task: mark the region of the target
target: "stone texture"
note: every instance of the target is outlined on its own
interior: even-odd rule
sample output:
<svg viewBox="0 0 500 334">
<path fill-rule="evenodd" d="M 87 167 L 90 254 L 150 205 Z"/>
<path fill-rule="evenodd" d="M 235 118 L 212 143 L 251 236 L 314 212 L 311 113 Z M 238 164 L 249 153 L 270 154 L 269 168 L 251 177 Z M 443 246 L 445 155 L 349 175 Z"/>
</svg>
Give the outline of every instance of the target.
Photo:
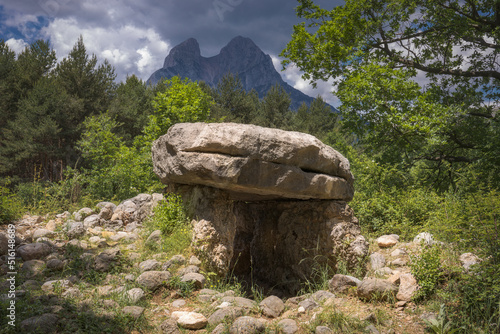
<svg viewBox="0 0 500 334">
<path fill-rule="evenodd" d="M 122 311 L 123 313 L 129 315 L 135 319 L 138 319 L 143 313 L 145 309 L 145 308 L 137 306 L 127 306 L 122 309 Z"/>
<path fill-rule="evenodd" d="M 363 280 L 358 288 L 357 293 L 360 298 L 367 300 L 373 300 L 371 299 L 380 300 L 389 300 L 395 297 L 396 293 L 398 292 L 398 288 L 386 280 L 374 278 L 370 278 Z"/>
<path fill-rule="evenodd" d="M 181 332 L 178 327 L 176 321 L 172 319 L 168 319 L 164 321 L 163 321 L 160 326 L 160 333 L 165 334 L 181 334 Z"/>
<path fill-rule="evenodd" d="M 380 269 L 384 267 L 386 263 L 386 259 L 384 255 L 380 253 L 376 252 L 369 256 L 370 266 L 372 270 L 376 270 Z"/>
<path fill-rule="evenodd" d="M 188 282 L 192 284 L 197 289 L 202 289 L 204 286 L 206 282 L 206 278 L 202 274 L 196 273 L 188 273 L 184 275 L 183 275 L 181 279 L 181 282 Z"/>
<path fill-rule="evenodd" d="M 30 243 L 32 244 L 27 244 L 19 247 L 17 250 L 17 254 L 25 261 L 37 259 L 41 259 L 50 254 L 52 250 L 50 246 L 44 243 Z"/>
<path fill-rule="evenodd" d="M 48 313 L 33 317 L 23 320 L 20 325 L 22 333 L 55 333 L 57 330 L 57 323 L 59 319 L 57 315 Z"/>
<path fill-rule="evenodd" d="M 214 312 L 208 319 L 208 323 L 212 326 L 221 323 L 226 320 L 232 321 L 237 318 L 243 315 L 243 308 L 239 307 L 230 306 L 228 307 L 221 308 Z"/>
<path fill-rule="evenodd" d="M 31 260 L 24 262 L 21 269 L 21 273 L 27 277 L 29 278 L 42 274 L 46 266 L 45 262 L 41 260 Z"/>
<path fill-rule="evenodd" d="M 161 239 L 161 231 L 159 230 L 154 230 L 149 236 L 146 241 L 146 243 L 158 243 Z"/>
<path fill-rule="evenodd" d="M 260 320 L 252 317 L 246 316 L 242 316 L 235 320 L 230 328 L 229 333 L 232 334 L 246 334 L 263 333 L 265 330 L 265 324 Z"/>
<path fill-rule="evenodd" d="M 35 240 L 42 237 L 46 237 L 49 238 L 55 235 L 55 233 L 54 232 L 47 229 L 40 228 L 40 229 L 35 230 L 32 236 L 33 240 Z"/>
<path fill-rule="evenodd" d="M 205 316 L 199 313 L 193 312 L 176 311 L 172 313 L 172 318 L 176 320 L 178 325 L 183 328 L 193 330 L 198 330 L 203 328 L 209 323 Z"/>
<path fill-rule="evenodd" d="M 95 259 L 94 262 L 94 268 L 96 271 L 107 272 L 111 270 L 114 264 L 118 261 L 118 257 L 120 254 L 120 250 L 118 249 L 107 249 L 99 254 Z"/>
<path fill-rule="evenodd" d="M 280 316 L 283 311 L 285 307 L 283 301 L 279 298 L 275 296 L 269 296 L 261 301 L 259 304 L 262 310 L 262 313 L 266 316 L 272 318 L 276 318 Z"/>
<path fill-rule="evenodd" d="M 145 287 L 151 290 L 155 290 L 161 286 L 167 284 L 169 279 L 171 275 L 168 271 L 148 271 L 143 273 L 136 279 L 136 283 Z"/>
<path fill-rule="evenodd" d="M 68 280 L 52 280 L 44 283 L 41 287 L 42 290 L 46 292 L 52 292 L 56 289 L 61 289 L 63 292 L 74 285 Z"/>
<path fill-rule="evenodd" d="M 423 232 L 419 234 L 414 238 L 413 242 L 418 244 L 423 243 L 427 245 L 432 245 L 436 242 L 435 241 L 432 235 L 428 232 Z"/>
<path fill-rule="evenodd" d="M 317 326 L 315 330 L 315 334 L 333 334 L 334 332 L 329 327 L 325 326 Z"/>
<path fill-rule="evenodd" d="M 416 280 L 412 274 L 408 273 L 404 274 L 400 274 L 400 283 L 398 292 L 396 296 L 397 299 L 403 301 L 411 301 L 412 298 L 416 292 L 419 288 L 419 287 Z"/>
<path fill-rule="evenodd" d="M 157 269 L 161 267 L 161 263 L 156 260 L 152 259 L 147 259 L 149 260 L 144 261 L 139 264 L 139 269 L 140 267 L 141 271 L 148 271 Z"/>
<path fill-rule="evenodd" d="M 322 199 L 351 200 L 354 194 L 353 179 L 347 159 L 330 147 L 308 134 L 261 127 L 253 125 L 229 123 L 180 123 L 171 127 L 166 134 L 153 143 L 152 151 L 154 170 L 163 183 L 198 184 L 234 191 L 238 198 L 247 200 L 267 198 Z"/>
<path fill-rule="evenodd" d="M 132 303 L 136 303 L 145 297 L 145 291 L 140 288 L 135 288 L 131 289 L 126 292 L 126 296 L 129 300 Z"/>
<path fill-rule="evenodd" d="M 341 293 L 345 292 L 350 288 L 359 286 L 362 282 L 360 280 L 354 277 L 346 275 L 338 274 L 336 274 L 329 282 L 329 287 L 330 291 L 337 293 Z"/>
<path fill-rule="evenodd" d="M 280 321 L 279 321 L 277 325 L 280 329 L 282 334 L 294 334 L 298 332 L 299 330 L 299 328 L 296 321 L 292 319 L 284 319 Z"/>
<path fill-rule="evenodd" d="M 69 227 L 66 233 L 69 239 L 73 239 L 78 238 L 84 235 L 86 231 L 86 230 L 82 222 L 72 222 L 74 223 L 69 223 Z"/>
<path fill-rule="evenodd" d="M 253 268 L 253 278 L 263 284 L 268 283 L 276 288 L 294 293 L 300 289 L 300 282 L 309 278 L 315 265 L 327 265 L 335 269 L 338 259 L 345 261 L 352 270 L 357 264 L 359 259 L 365 257 L 369 246 L 360 232 L 360 228 L 351 208 L 345 202 L 320 200 L 300 201 L 296 200 L 252 202 L 234 201 L 226 191 L 200 186 L 175 186 L 175 190 L 184 196 L 184 203 L 191 203 L 190 215 L 199 219 L 193 222 L 194 227 L 193 244 L 196 251 L 204 256 L 212 270 L 222 275 L 232 272 L 239 276 L 250 276 L 250 268 Z"/>
<path fill-rule="evenodd" d="M 386 248 L 391 247 L 397 244 L 398 243 L 398 239 L 391 235 L 383 235 L 376 240 L 377 243 L 380 248 Z"/>
</svg>

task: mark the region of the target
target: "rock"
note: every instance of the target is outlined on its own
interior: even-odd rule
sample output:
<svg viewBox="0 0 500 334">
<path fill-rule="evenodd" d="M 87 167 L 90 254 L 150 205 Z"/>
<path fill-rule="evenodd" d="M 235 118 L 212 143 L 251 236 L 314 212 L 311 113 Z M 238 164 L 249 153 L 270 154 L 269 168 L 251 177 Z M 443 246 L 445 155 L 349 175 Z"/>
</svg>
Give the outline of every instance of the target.
<svg viewBox="0 0 500 334">
<path fill-rule="evenodd" d="M 99 254 L 95 259 L 94 262 L 94 269 L 97 271 L 103 272 L 107 272 L 111 270 L 114 264 L 118 261 L 118 257 L 120 254 L 120 250 L 118 249 L 107 249 Z"/>
<path fill-rule="evenodd" d="M 376 275 L 379 276 L 383 276 L 392 275 L 393 271 L 391 268 L 387 267 L 382 267 L 384 268 L 377 269 L 375 272 Z"/>
<path fill-rule="evenodd" d="M 183 328 L 192 330 L 196 330 L 204 328 L 208 324 L 208 320 L 202 314 L 194 312 L 176 311 L 172 313 L 171 317 L 176 320 L 178 325 Z"/>
<path fill-rule="evenodd" d="M 32 317 L 27 319 L 23 320 L 20 325 L 21 331 L 24 333 L 53 333 L 57 332 L 57 324 L 59 319 L 57 315 L 49 313 L 46 313 L 39 316 Z"/>
<path fill-rule="evenodd" d="M 392 261 L 391 260 L 391 265 L 396 266 L 406 266 L 408 262 L 407 260 L 399 258 L 396 259 Z"/>
<path fill-rule="evenodd" d="M 377 329 L 373 324 L 368 325 L 365 329 L 365 332 L 374 334 L 378 334 L 380 333 Z"/>
<path fill-rule="evenodd" d="M 108 299 L 104 300 L 103 299 L 102 303 L 104 307 L 109 309 L 110 308 L 118 308 L 119 306 L 119 305 L 116 301 Z"/>
<path fill-rule="evenodd" d="M 386 248 L 391 247 L 397 244 L 398 243 L 398 239 L 391 235 L 383 235 L 376 240 L 377 243 L 380 248 Z"/>
<path fill-rule="evenodd" d="M 198 266 L 201 265 L 202 262 L 195 256 L 194 255 L 190 257 L 189 264 L 194 266 Z"/>
<path fill-rule="evenodd" d="M 116 207 L 116 205 L 112 203 L 108 202 L 103 202 L 99 203 L 98 206 L 99 208 L 99 204 L 101 204 L 101 209 L 99 213 L 98 217 L 103 220 L 110 220 Z"/>
<path fill-rule="evenodd" d="M 84 235 L 86 231 L 86 230 L 82 222 L 72 222 L 74 223 L 69 223 L 69 227 L 67 232 L 66 233 L 69 239 L 75 239 L 80 237 Z"/>
<path fill-rule="evenodd" d="M 199 267 L 194 265 L 190 265 L 190 266 L 183 268 L 179 269 L 177 272 L 178 275 L 181 276 L 182 276 L 189 273 L 199 273 L 200 269 Z"/>
<path fill-rule="evenodd" d="M 58 289 L 62 291 L 64 291 L 73 286 L 72 282 L 68 280 L 52 280 L 44 283 L 41 287 L 41 289 L 45 292 L 53 292 Z"/>
<path fill-rule="evenodd" d="M 160 242 L 161 238 L 161 234 L 162 234 L 160 230 L 156 230 L 150 234 L 146 241 L 146 243 L 156 243 Z"/>
<path fill-rule="evenodd" d="M 460 255 L 459 259 L 465 271 L 468 272 L 473 265 L 477 264 L 481 261 L 479 257 L 472 253 L 465 253 L 461 255 Z"/>
<path fill-rule="evenodd" d="M 41 275 L 46 267 L 46 265 L 44 261 L 40 260 L 30 260 L 25 262 L 24 262 L 21 269 L 21 273 L 23 273 L 27 278 L 31 278 L 37 275 Z"/>
<path fill-rule="evenodd" d="M 129 315 L 135 319 L 138 319 L 143 313 L 145 309 L 143 307 L 135 306 L 127 306 L 123 308 L 122 311 L 124 314 Z"/>
<path fill-rule="evenodd" d="M 54 232 L 56 230 L 57 226 L 57 224 L 55 220 L 51 220 L 46 224 L 45 228 L 50 231 Z M 62 221 L 58 220 L 59 223 L 62 223 L 60 222 Z"/>
<path fill-rule="evenodd" d="M 186 301 L 182 299 L 177 299 L 172 302 L 172 307 L 175 308 L 180 308 L 185 306 L 186 305 Z"/>
<path fill-rule="evenodd" d="M 377 270 L 382 268 L 385 266 L 386 260 L 385 256 L 383 254 L 376 252 L 372 254 L 371 254 L 369 258 L 371 270 Z"/>
<path fill-rule="evenodd" d="M 419 234 L 414 238 L 413 242 L 418 244 L 422 243 L 432 246 L 435 242 L 433 238 L 432 234 L 431 234 L 427 232 L 423 232 Z"/>
<path fill-rule="evenodd" d="M 28 244 L 21 246 L 17 249 L 17 254 L 24 260 L 22 261 L 27 261 L 37 259 L 41 259 L 48 255 L 52 252 L 52 250 L 50 246 L 44 243 L 30 243 L 32 244 Z"/>
<path fill-rule="evenodd" d="M 49 238 L 54 236 L 55 234 L 54 232 L 47 229 L 36 229 L 32 236 L 33 240 L 35 240 L 39 238 L 45 237 Z"/>
<path fill-rule="evenodd" d="M 243 308 L 239 307 L 230 306 L 228 307 L 221 308 L 214 312 L 208 319 L 208 323 L 212 326 L 219 324 L 226 320 L 231 322 L 235 319 L 243 315 Z"/>
<path fill-rule="evenodd" d="M 37 290 L 41 289 L 41 284 L 39 281 L 35 280 L 26 280 L 21 286 L 23 289 L 28 290 Z"/>
<path fill-rule="evenodd" d="M 81 222 L 83 220 L 88 216 L 92 215 L 94 213 L 92 209 L 88 208 L 83 208 L 81 209 L 75 213 L 74 214 L 74 218 L 77 222 Z"/>
<path fill-rule="evenodd" d="M 395 249 L 390 255 L 393 257 L 397 257 L 400 256 L 405 255 L 408 253 L 403 249 L 397 248 L 399 249 Z"/>
<path fill-rule="evenodd" d="M 269 296 L 261 301 L 259 305 L 261 308 L 264 315 L 271 318 L 276 318 L 280 316 L 283 311 L 285 307 L 283 301 L 279 298 L 275 296 Z"/>
<path fill-rule="evenodd" d="M 136 303 L 145 297 L 145 291 L 140 288 L 135 288 L 128 290 L 125 295 L 129 300 L 130 302 L 135 304 Z"/>
<path fill-rule="evenodd" d="M 153 291 L 159 288 L 160 286 L 167 285 L 169 279 L 171 275 L 168 271 L 146 271 L 139 276 L 136 280 L 136 283 L 149 289 Z"/>
<path fill-rule="evenodd" d="M 229 332 L 231 334 L 246 334 L 263 333 L 265 330 L 265 324 L 261 320 L 251 317 L 247 316 L 243 316 L 236 319 L 231 326 Z"/>
<path fill-rule="evenodd" d="M 317 326 L 315 330 L 315 334 L 332 334 L 334 333 L 329 327 L 323 326 Z"/>
<path fill-rule="evenodd" d="M 55 271 L 60 271 L 64 269 L 64 262 L 58 259 L 51 259 L 47 261 L 46 266 L 47 269 Z"/>
<path fill-rule="evenodd" d="M 160 326 L 160 330 L 162 334 L 181 334 L 181 332 L 178 327 L 176 321 L 172 319 L 168 319 L 164 321 L 163 321 Z"/>
<path fill-rule="evenodd" d="M 145 271 L 149 271 L 157 269 L 161 267 L 161 263 L 153 259 L 149 259 L 145 261 L 144 261 L 139 264 L 139 268 L 144 272 Z"/>
<path fill-rule="evenodd" d="M 401 274 L 400 277 L 400 283 L 398 292 L 396 296 L 397 300 L 407 301 L 411 301 L 412 298 L 416 292 L 419 288 L 419 287 L 416 280 L 412 274 L 411 273 L 407 273 L 405 274 Z"/>
<path fill-rule="evenodd" d="M 245 298 L 241 297 L 226 296 L 221 299 L 222 302 L 228 302 L 235 306 L 241 307 L 248 310 L 252 310 L 252 309 L 256 308 L 257 304 L 255 301 Z"/>
<path fill-rule="evenodd" d="M 352 287 L 356 287 L 360 285 L 361 281 L 358 279 L 354 277 L 346 275 L 338 274 L 336 274 L 329 282 L 329 290 L 335 293 L 341 293 L 345 292 Z"/>
<path fill-rule="evenodd" d="M 392 284 L 399 286 L 400 282 L 401 272 L 397 271 L 391 275 L 391 276 L 387 278 L 388 279 L 386 280 Z"/>
<path fill-rule="evenodd" d="M 396 293 L 397 295 L 398 288 L 389 282 L 385 280 L 374 278 L 368 278 L 363 280 L 361 284 L 358 288 L 357 293 L 360 298 L 367 300 L 390 300 L 391 298 L 395 298 Z"/>
<path fill-rule="evenodd" d="M 86 229 L 101 225 L 101 220 L 97 214 L 93 214 L 85 218 L 83 222 L 83 225 Z"/>
<path fill-rule="evenodd" d="M 323 290 L 319 290 L 312 294 L 311 297 L 313 300 L 319 303 L 325 302 L 326 300 L 335 298 L 335 295 L 332 293 L 328 291 Z"/>
<path fill-rule="evenodd" d="M 163 183 L 197 184 L 219 188 L 237 192 L 239 198 L 252 199 L 266 198 L 321 199 L 351 200 L 354 194 L 353 180 L 348 161 L 342 155 L 313 136 L 301 133 L 261 127 L 253 125 L 229 123 L 178 123 L 171 127 L 166 134 L 153 143 L 152 151 L 154 170 Z"/>
<path fill-rule="evenodd" d="M 200 289 L 203 288 L 206 282 L 206 278 L 202 274 L 196 273 L 188 273 L 184 275 L 183 275 L 181 279 L 181 282 L 188 282 L 192 284 L 196 289 Z"/>
<path fill-rule="evenodd" d="M 0 256 L 5 255 L 8 253 L 8 239 L 6 235 L 2 233 L 0 233 Z"/>
<path fill-rule="evenodd" d="M 281 332 L 279 333 L 288 334 L 294 334 L 298 332 L 299 330 L 299 328 L 295 320 L 289 319 L 284 319 L 280 321 L 279 321 L 277 325 L 280 328 Z"/>
<path fill-rule="evenodd" d="M 335 267 L 341 258 L 353 270 L 368 251 L 368 245 L 361 233 L 359 225 L 352 210 L 344 201 L 298 201 L 294 200 L 253 202 L 235 201 L 224 191 L 206 187 L 179 186 L 175 189 L 182 195 L 185 203 L 195 203 L 189 214 L 199 219 L 192 222 L 194 228 L 193 243 L 196 253 L 204 255 L 209 266 L 222 276 L 232 273 L 238 276 L 252 276 L 256 281 L 283 289 L 286 293 L 295 294 L 299 291 L 304 278 L 312 276 L 317 265 Z M 307 251 L 312 249 L 317 256 Z"/>
<path fill-rule="evenodd" d="M 305 311 L 309 311 L 319 307 L 319 304 L 315 302 L 312 298 L 308 298 L 302 301 L 298 304 L 299 308 L 302 307 Z"/>
</svg>

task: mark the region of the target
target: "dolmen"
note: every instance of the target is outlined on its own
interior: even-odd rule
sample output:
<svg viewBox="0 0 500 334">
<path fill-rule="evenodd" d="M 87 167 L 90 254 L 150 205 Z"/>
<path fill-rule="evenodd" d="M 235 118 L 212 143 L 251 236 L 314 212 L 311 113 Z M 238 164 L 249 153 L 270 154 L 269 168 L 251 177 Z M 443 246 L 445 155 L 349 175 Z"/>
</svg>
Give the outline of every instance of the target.
<svg viewBox="0 0 500 334">
<path fill-rule="evenodd" d="M 308 134 L 236 123 L 180 123 L 171 127 L 168 132 L 153 143 L 152 152 L 154 171 L 169 190 L 181 194 L 193 220 L 193 245 L 199 256 L 203 257 L 216 273 L 223 275 L 231 273 L 243 277 L 251 277 L 252 281 L 278 290 L 296 293 L 302 282 L 313 279 L 320 268 L 330 268 L 333 273 L 340 264 L 353 268 L 368 252 L 368 244 L 360 232 L 359 224 L 347 202 L 354 196 L 353 177 L 347 159 L 334 149 Z"/>
</svg>

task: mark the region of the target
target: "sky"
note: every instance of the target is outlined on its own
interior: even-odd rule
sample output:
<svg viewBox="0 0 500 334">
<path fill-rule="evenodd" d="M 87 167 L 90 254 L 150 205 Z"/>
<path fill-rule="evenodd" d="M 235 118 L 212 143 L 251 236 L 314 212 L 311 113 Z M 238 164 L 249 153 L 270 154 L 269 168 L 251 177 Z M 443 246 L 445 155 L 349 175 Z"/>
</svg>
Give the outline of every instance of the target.
<svg viewBox="0 0 500 334">
<path fill-rule="evenodd" d="M 281 60 L 279 55 L 291 38 L 294 24 L 301 22 L 294 12 L 299 2 L 292 0 L 98 0 L 0 0 L 0 39 L 4 39 L 12 50 L 18 52 L 22 51 L 26 45 L 38 39 L 49 40 L 59 59 L 65 58 L 81 34 L 88 53 L 96 55 L 99 60 L 107 59 L 115 68 L 118 81 L 124 81 L 127 76 L 133 74 L 146 81 L 155 70 L 162 68 L 164 59 L 172 48 L 189 38 L 198 39 L 203 57 L 215 56 L 233 38 L 237 36 L 249 37 L 267 54 L 271 56 L 276 69 L 280 71 L 284 80 L 296 88 L 313 97 L 320 95 L 330 104 L 337 106 L 338 102 L 332 93 L 332 83 L 319 83 L 315 90 L 309 82 L 304 81 L 299 70 L 293 66 L 281 73 Z M 336 5 L 343 4 L 342 0 L 318 0 L 314 2 L 329 10 Z"/>
</svg>

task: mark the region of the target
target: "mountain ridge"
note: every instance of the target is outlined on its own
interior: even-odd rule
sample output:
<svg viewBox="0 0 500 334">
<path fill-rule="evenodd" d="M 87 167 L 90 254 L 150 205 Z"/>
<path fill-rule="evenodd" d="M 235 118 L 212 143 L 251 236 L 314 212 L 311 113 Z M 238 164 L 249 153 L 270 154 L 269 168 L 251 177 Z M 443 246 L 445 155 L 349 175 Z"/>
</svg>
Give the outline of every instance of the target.
<svg viewBox="0 0 500 334">
<path fill-rule="evenodd" d="M 259 98 L 263 98 L 271 87 L 278 83 L 291 97 L 291 110 L 297 110 L 303 102 L 309 105 L 314 99 L 293 87 L 284 81 L 280 74 L 274 67 L 271 57 L 263 52 L 250 38 L 237 36 L 221 49 L 218 55 L 210 57 L 202 57 L 198 40 L 192 38 L 188 39 L 171 49 L 164 61 L 163 67 L 154 72 L 146 82 L 154 84 L 163 79 L 168 79 L 174 76 L 186 77 L 193 81 L 203 81 L 214 88 L 223 76 L 231 73 L 240 79 L 245 90 L 249 91 L 253 89 L 258 93 Z"/>
</svg>

